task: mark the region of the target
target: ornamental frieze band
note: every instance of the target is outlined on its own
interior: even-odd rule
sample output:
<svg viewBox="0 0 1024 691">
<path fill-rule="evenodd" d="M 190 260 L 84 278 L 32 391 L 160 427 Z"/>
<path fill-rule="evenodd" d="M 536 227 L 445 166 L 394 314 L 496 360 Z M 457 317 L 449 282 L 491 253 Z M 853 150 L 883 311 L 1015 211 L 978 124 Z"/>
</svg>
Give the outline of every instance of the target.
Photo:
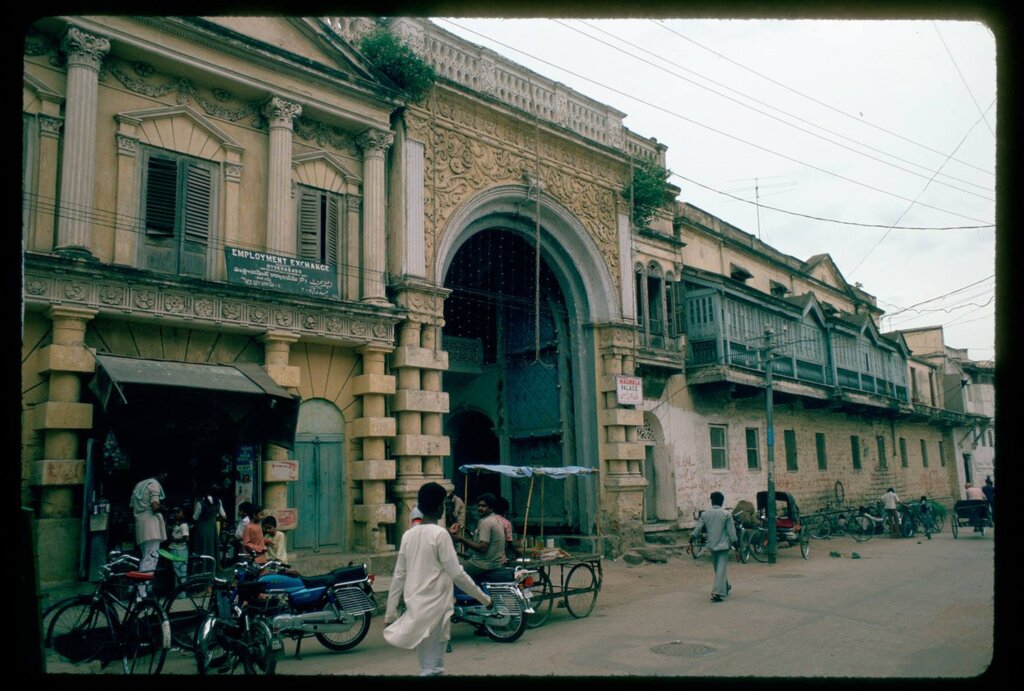
<svg viewBox="0 0 1024 691">
<path fill-rule="evenodd" d="M 114 309 L 121 315 L 133 313 L 214 325 L 226 323 L 261 330 L 271 327 L 293 330 L 306 337 L 322 337 L 337 341 L 352 340 L 353 344 L 392 343 L 398 317 L 343 314 L 344 306 L 339 304 L 337 312 L 251 300 L 239 300 L 213 295 L 194 296 L 183 293 L 180 286 L 155 287 L 140 285 L 116 285 L 100 279 L 73 277 L 54 278 L 45 274 L 35 274 L 27 270 L 24 285 L 26 305 L 72 304 L 96 309 L 101 313 Z"/>
</svg>

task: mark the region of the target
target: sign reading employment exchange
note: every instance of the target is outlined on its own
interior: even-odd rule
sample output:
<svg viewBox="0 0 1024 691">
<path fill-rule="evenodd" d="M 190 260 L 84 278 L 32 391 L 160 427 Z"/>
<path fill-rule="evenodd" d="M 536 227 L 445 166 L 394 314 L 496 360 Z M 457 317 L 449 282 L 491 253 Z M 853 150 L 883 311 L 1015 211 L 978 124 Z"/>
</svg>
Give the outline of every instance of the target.
<svg viewBox="0 0 1024 691">
<path fill-rule="evenodd" d="M 328 265 L 307 260 L 226 246 L 225 250 L 228 278 L 229 282 L 253 287 L 268 288 L 306 296 L 335 298 L 339 297 L 337 279 L 333 268 Z"/>
</svg>

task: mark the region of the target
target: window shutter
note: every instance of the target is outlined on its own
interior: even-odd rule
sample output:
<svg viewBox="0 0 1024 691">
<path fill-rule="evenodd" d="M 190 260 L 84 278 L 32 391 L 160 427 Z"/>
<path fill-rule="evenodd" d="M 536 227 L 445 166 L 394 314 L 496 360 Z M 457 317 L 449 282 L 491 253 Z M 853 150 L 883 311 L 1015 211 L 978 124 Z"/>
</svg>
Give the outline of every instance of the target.
<svg viewBox="0 0 1024 691">
<path fill-rule="evenodd" d="M 147 236 L 169 237 L 174 235 L 176 222 L 177 177 L 177 161 L 153 156 L 148 159 L 147 174 L 145 227 Z"/>
<path fill-rule="evenodd" d="M 333 266 L 338 266 L 340 230 L 340 218 L 339 199 L 334 195 L 326 195 L 327 201 L 325 231 L 325 236 L 326 251 L 323 258 L 324 262 Z"/>
<path fill-rule="evenodd" d="M 672 283 L 674 317 L 673 318 L 676 336 L 683 335 L 686 331 L 685 306 L 686 293 L 683 280 Z"/>
<path fill-rule="evenodd" d="M 299 205 L 299 245 L 298 252 L 300 258 L 309 260 L 320 261 L 320 194 L 311 190 L 300 188 Z"/>
<path fill-rule="evenodd" d="M 206 245 L 209 241 L 210 229 L 210 220 L 212 177 L 209 169 L 188 162 L 185 166 L 185 189 L 183 210 L 184 220 L 184 240 Z"/>
</svg>

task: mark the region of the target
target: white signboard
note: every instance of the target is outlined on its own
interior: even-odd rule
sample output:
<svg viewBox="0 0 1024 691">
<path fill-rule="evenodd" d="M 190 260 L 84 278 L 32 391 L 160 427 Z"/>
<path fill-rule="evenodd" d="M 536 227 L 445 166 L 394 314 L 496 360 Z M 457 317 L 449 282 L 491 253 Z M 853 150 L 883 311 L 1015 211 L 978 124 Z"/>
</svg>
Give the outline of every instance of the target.
<svg viewBox="0 0 1024 691">
<path fill-rule="evenodd" d="M 642 377 L 618 375 L 616 378 L 616 384 L 617 402 L 622 405 L 639 405 L 643 403 Z"/>
</svg>

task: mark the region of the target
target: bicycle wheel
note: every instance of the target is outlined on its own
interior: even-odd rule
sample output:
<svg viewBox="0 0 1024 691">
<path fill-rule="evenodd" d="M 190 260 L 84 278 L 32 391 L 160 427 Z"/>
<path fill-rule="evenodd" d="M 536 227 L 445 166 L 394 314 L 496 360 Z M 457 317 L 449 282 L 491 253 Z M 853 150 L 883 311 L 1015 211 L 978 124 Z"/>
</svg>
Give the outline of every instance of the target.
<svg viewBox="0 0 1024 691">
<path fill-rule="evenodd" d="M 831 524 L 827 517 L 823 515 L 818 515 L 810 519 L 804 523 L 804 529 L 808 531 L 811 538 L 818 539 L 825 539 L 829 537 L 831 532 Z"/>
<path fill-rule="evenodd" d="M 194 653 L 196 658 L 198 674 L 204 675 L 212 672 L 231 673 L 238 667 L 239 659 L 237 653 L 231 648 L 225 644 L 228 626 L 211 615 L 201 624 L 197 634 Z"/>
<path fill-rule="evenodd" d="M 750 547 L 750 554 L 757 562 L 766 562 L 768 558 L 768 536 L 767 531 L 763 528 L 755 528 L 750 533 L 750 537 L 749 541 Z"/>
<path fill-rule="evenodd" d="M 741 563 L 748 563 L 751 555 L 751 532 L 747 530 L 743 530 L 739 535 L 738 558 Z"/>
<path fill-rule="evenodd" d="M 277 655 L 273 648 L 273 636 L 269 627 L 265 622 L 259 619 L 250 620 L 248 630 L 243 633 L 242 643 L 244 647 L 243 663 L 246 674 L 270 675 L 275 673 L 277 660 Z"/>
<path fill-rule="evenodd" d="M 858 542 L 865 542 L 869 540 L 874 536 L 875 528 L 875 523 L 868 517 L 862 515 L 858 515 L 850 518 L 846 526 L 846 532 Z"/>
<path fill-rule="evenodd" d="M 959 519 L 954 515 L 950 522 L 951 529 L 954 539 L 958 539 L 959 529 Z"/>
<path fill-rule="evenodd" d="M 945 517 L 937 513 L 933 513 L 932 520 L 932 524 L 931 531 L 933 534 L 942 532 L 945 522 Z"/>
<path fill-rule="evenodd" d="M 698 537 L 690 543 L 690 552 L 693 559 L 699 559 L 703 552 L 704 548 L 704 536 Z"/>
<path fill-rule="evenodd" d="M 799 544 L 801 555 L 803 559 L 808 559 L 810 544 L 810 536 L 806 528 L 803 528 L 800 533 L 799 540 Z"/>
<path fill-rule="evenodd" d="M 837 480 L 834 485 L 834 494 L 836 501 L 837 505 L 842 505 L 845 500 L 845 489 L 841 480 Z"/>
<path fill-rule="evenodd" d="M 527 623 L 528 628 L 537 628 L 543 625 L 549 617 L 554 606 L 553 587 L 546 570 L 539 570 L 537 583 L 531 587 L 532 594 L 531 603 L 535 612 L 528 617 Z"/>
<path fill-rule="evenodd" d="M 170 628 L 166 614 L 154 598 L 144 598 L 136 604 L 126 620 L 120 636 L 124 674 L 158 674 L 162 669 L 170 642 Z"/>
<path fill-rule="evenodd" d="M 903 516 L 900 526 L 900 533 L 903 538 L 912 538 L 917 531 L 916 521 L 908 514 Z"/>
<path fill-rule="evenodd" d="M 95 659 L 107 648 L 113 644 L 118 624 L 114 614 L 108 612 L 102 601 L 94 602 L 91 596 L 83 595 L 67 603 L 54 614 L 49 624 L 45 638 L 47 644 L 62 658 L 73 663 L 80 663 Z"/>
<path fill-rule="evenodd" d="M 328 649 L 337 652 L 348 650 L 354 647 L 365 638 L 370 627 L 371 615 L 370 611 L 355 615 L 355 620 L 353 626 L 345 631 L 324 633 L 318 632 L 316 636 L 317 640 Z"/>
<path fill-rule="evenodd" d="M 582 618 L 588 616 L 594 608 L 598 592 L 598 585 L 593 568 L 588 563 L 581 563 L 574 566 L 569 572 L 565 581 L 565 589 L 566 593 L 564 597 L 566 609 L 575 618 Z"/>
<path fill-rule="evenodd" d="M 41 616 L 41 630 L 44 635 L 44 648 L 50 648 L 52 644 L 50 633 L 56 614 L 61 610 L 72 604 L 82 600 L 89 600 L 91 596 L 85 595 L 73 595 L 62 599 L 53 603 L 46 607 Z"/>
<path fill-rule="evenodd" d="M 205 580 L 184 581 L 165 599 L 163 607 L 167 615 L 171 631 L 171 646 L 193 652 L 198 629 L 210 610 L 212 594 L 209 582 Z"/>
</svg>

